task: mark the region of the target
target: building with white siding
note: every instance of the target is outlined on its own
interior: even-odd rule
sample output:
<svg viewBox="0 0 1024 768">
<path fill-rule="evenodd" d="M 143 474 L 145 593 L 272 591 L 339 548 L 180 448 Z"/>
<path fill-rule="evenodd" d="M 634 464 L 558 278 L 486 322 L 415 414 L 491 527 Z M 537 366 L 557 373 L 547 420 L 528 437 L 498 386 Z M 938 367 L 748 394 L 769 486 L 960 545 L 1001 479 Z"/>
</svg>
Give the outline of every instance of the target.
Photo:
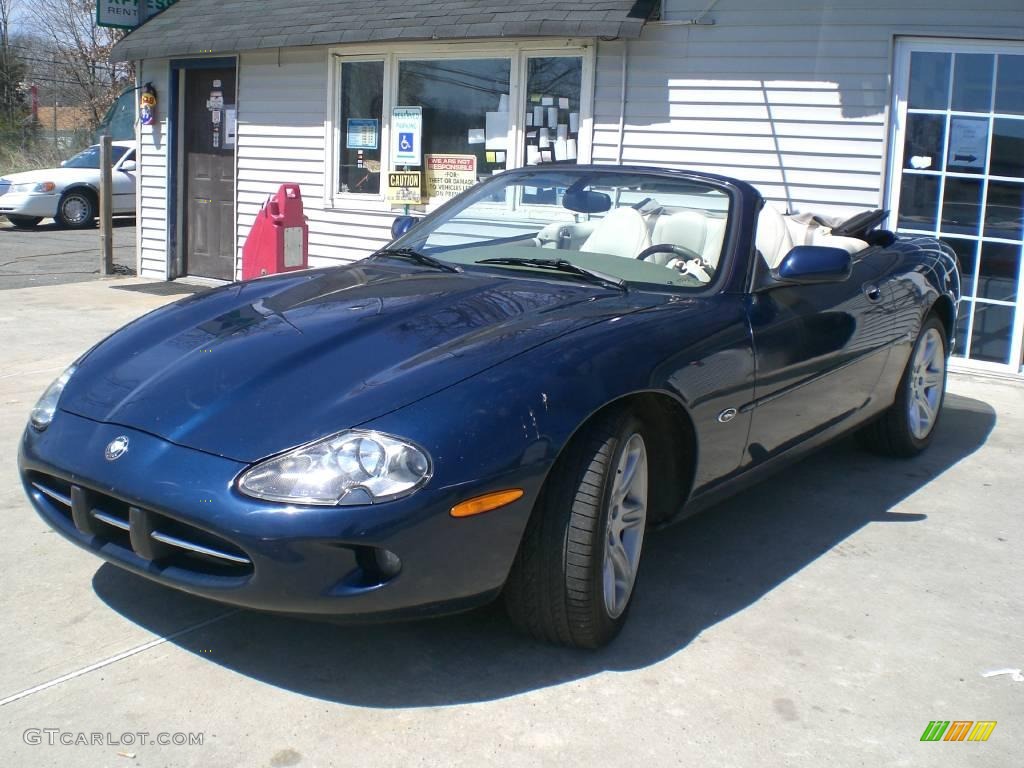
<svg viewBox="0 0 1024 768">
<path fill-rule="evenodd" d="M 159 98 L 157 120 L 140 128 L 139 274 L 164 279 L 193 275 L 230 279 L 239 276 L 242 247 L 259 209 L 282 182 L 300 184 L 310 228 L 309 253 L 312 267 L 355 260 L 387 242 L 396 209 L 386 197 L 390 147 L 401 131 L 393 122 L 394 107 L 421 106 L 423 156 L 469 158 L 477 176 L 542 160 L 663 165 L 718 172 L 751 181 L 779 209 L 841 214 L 879 207 L 890 209 L 889 228 L 941 235 L 958 251 L 965 279 L 957 342 L 962 365 L 1020 373 L 1024 335 L 1024 7 L 1019 0 L 979 0 L 976 7 L 945 0 L 906 0 L 897 7 L 879 0 L 809 0 L 798 9 L 765 0 L 552 2 L 305 0 L 289 2 L 182 0 L 120 42 L 114 56 L 137 62 L 140 84 L 153 83 Z M 447 198 L 439 193 L 413 209 L 429 211 Z"/>
</svg>

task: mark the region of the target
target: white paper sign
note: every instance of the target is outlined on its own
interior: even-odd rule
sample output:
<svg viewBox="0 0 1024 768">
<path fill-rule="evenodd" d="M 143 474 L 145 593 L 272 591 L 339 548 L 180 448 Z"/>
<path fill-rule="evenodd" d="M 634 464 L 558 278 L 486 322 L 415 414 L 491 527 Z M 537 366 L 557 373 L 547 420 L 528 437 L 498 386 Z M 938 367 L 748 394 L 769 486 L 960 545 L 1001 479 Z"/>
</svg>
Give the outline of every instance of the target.
<svg viewBox="0 0 1024 768">
<path fill-rule="evenodd" d="M 233 147 L 236 143 L 237 129 L 237 108 L 230 107 L 225 110 L 224 145 L 225 148 Z"/>
<path fill-rule="evenodd" d="M 418 106 L 395 106 L 392 112 L 391 129 L 391 162 L 393 167 L 404 166 L 420 166 L 422 162 L 421 146 L 422 130 L 422 108 Z"/>
<path fill-rule="evenodd" d="M 489 150 L 507 150 L 508 146 L 509 116 L 509 112 L 486 112 L 486 141 L 485 148 Z"/>
<path fill-rule="evenodd" d="M 952 117 L 949 151 L 946 165 L 981 169 L 984 168 L 987 151 L 988 127 L 988 121 L 984 119 Z"/>
</svg>

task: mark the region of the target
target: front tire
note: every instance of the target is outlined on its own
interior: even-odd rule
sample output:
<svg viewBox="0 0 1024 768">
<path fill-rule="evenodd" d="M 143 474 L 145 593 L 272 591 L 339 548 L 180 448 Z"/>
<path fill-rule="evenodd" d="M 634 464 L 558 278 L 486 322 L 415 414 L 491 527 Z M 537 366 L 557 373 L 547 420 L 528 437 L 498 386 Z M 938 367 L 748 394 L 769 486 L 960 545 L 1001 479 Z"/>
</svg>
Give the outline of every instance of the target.
<svg viewBox="0 0 1024 768">
<path fill-rule="evenodd" d="M 15 215 L 7 215 L 6 217 L 13 226 L 19 228 L 28 229 L 33 228 L 41 222 L 42 217 Z"/>
<path fill-rule="evenodd" d="M 947 377 L 947 338 L 945 326 L 937 316 L 931 315 L 926 319 L 915 343 L 899 386 L 894 404 L 875 421 L 863 428 L 858 435 L 863 445 L 876 453 L 903 458 L 916 456 L 926 449 L 932 440 L 940 416 L 945 394 Z"/>
<path fill-rule="evenodd" d="M 584 426 L 555 466 L 531 517 L 504 592 L 505 606 L 514 624 L 538 639 L 577 648 L 599 648 L 612 640 L 624 624 L 633 595 L 647 521 L 649 466 L 643 423 L 629 412 L 619 412 Z"/>
<path fill-rule="evenodd" d="M 93 225 L 97 214 L 96 209 L 96 201 L 90 192 L 79 189 L 75 189 L 64 194 L 59 203 L 56 218 L 57 222 L 64 227 L 76 229 L 85 228 Z"/>
</svg>

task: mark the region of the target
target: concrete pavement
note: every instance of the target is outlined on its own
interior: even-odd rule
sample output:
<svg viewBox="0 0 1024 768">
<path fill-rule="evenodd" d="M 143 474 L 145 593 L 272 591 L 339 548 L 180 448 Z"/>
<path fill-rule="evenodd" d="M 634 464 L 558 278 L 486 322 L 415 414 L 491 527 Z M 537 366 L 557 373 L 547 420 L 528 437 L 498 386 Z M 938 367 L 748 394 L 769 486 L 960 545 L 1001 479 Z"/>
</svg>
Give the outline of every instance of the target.
<svg viewBox="0 0 1024 768">
<path fill-rule="evenodd" d="M 0 290 L 92 280 L 98 276 L 100 261 L 99 230 L 95 227 L 80 230 L 64 229 L 49 219 L 32 229 L 19 229 L 12 226 L 4 217 L 0 216 Z M 114 218 L 113 237 L 113 252 L 115 268 L 119 274 L 134 274 L 136 269 L 135 244 L 136 231 L 134 218 Z"/>
<path fill-rule="evenodd" d="M 140 280 L 115 280 L 5 291 L 0 296 L 0 514 L 7 524 L 0 542 L 4 662 L 0 671 L 0 764 L 14 766 L 336 766 L 480 765 L 973 766 L 1018 766 L 1024 737 L 1024 682 L 983 672 L 1024 666 L 1024 519 L 1020 514 L 1024 386 L 955 375 L 936 442 L 926 455 L 908 462 L 881 460 L 845 441 L 699 517 L 651 537 L 629 625 L 613 646 L 594 654 L 541 646 L 515 633 L 495 609 L 427 622 L 368 627 L 340 627 L 237 611 L 162 588 L 105 564 L 53 534 L 24 500 L 15 469 L 16 443 L 34 400 L 63 367 L 102 336 L 137 315 L 172 299 L 125 290 Z M 986 743 L 921 743 L 919 738 L 930 720 L 994 720 L 999 723 Z M 203 745 L 149 744 L 161 733 L 202 733 Z M 73 742 L 99 733 L 103 744 L 63 745 L 38 729 L 57 729 Z M 146 731 L 144 743 L 110 743 Z"/>
</svg>

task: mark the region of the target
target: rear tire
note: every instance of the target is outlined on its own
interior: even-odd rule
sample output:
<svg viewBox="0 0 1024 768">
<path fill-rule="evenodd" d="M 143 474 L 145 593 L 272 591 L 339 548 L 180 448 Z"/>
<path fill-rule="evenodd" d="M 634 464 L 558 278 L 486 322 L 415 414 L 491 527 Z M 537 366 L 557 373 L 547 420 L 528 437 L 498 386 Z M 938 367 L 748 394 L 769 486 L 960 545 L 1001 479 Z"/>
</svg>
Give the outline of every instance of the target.
<svg viewBox="0 0 1024 768">
<path fill-rule="evenodd" d="M 59 203 L 55 219 L 61 225 L 68 228 L 78 229 L 93 226 L 97 213 L 97 204 L 91 192 L 80 189 L 74 189 L 64 194 Z"/>
<path fill-rule="evenodd" d="M 580 648 L 599 648 L 612 640 L 624 625 L 634 590 L 647 519 L 649 466 L 643 423 L 631 413 L 619 411 L 583 427 L 555 466 L 532 514 L 504 591 L 504 603 L 513 623 L 539 640 Z"/>
<path fill-rule="evenodd" d="M 6 217 L 13 226 L 18 228 L 29 229 L 33 228 L 41 222 L 42 217 L 11 215 L 7 215 Z"/>
<path fill-rule="evenodd" d="M 937 316 L 931 314 L 925 321 L 915 343 L 899 386 L 894 404 L 875 421 L 865 426 L 858 434 L 861 444 L 872 451 L 884 455 L 902 458 L 910 458 L 919 454 L 930 445 L 940 416 L 945 394 L 947 374 L 947 336 L 945 326 Z"/>
</svg>

